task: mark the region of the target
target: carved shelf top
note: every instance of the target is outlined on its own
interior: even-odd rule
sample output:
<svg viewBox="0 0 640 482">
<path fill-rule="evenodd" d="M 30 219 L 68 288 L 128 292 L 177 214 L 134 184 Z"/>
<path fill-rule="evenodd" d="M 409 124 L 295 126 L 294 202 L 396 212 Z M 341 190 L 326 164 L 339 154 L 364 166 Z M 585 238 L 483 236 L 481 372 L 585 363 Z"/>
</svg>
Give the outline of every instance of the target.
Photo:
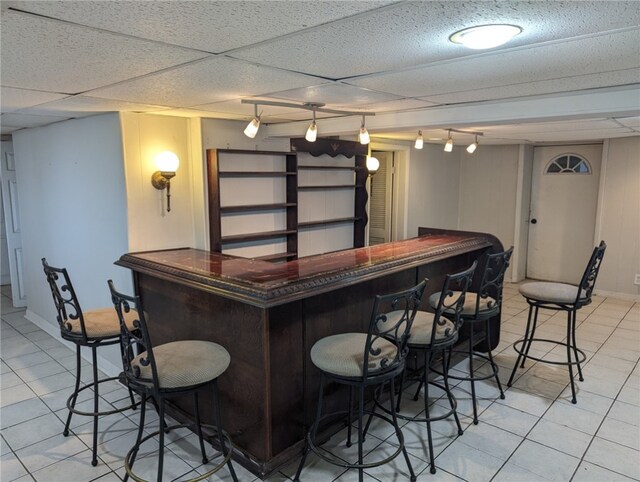
<svg viewBox="0 0 640 482">
<path fill-rule="evenodd" d="M 489 247 L 491 243 L 482 235 L 431 234 L 406 240 L 306 257 L 284 263 L 276 264 L 261 260 L 241 258 L 197 249 L 187 248 L 124 254 L 116 264 L 136 271 L 193 286 L 260 307 L 269 307 L 300 299 L 427 263 Z"/>
</svg>

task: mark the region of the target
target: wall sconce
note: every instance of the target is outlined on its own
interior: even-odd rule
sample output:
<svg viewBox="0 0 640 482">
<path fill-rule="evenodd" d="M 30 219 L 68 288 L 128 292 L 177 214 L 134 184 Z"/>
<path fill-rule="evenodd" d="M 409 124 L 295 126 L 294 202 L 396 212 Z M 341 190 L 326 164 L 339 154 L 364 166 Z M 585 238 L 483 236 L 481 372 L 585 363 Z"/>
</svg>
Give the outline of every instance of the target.
<svg viewBox="0 0 640 482">
<path fill-rule="evenodd" d="M 160 170 L 153 172 L 151 181 L 153 186 L 154 187 L 159 190 L 164 190 L 166 187 L 167 195 L 167 212 L 171 212 L 170 201 L 170 180 L 174 177 L 179 166 L 179 159 L 177 155 L 170 151 L 164 151 L 157 155 L 155 159 L 156 165 Z"/>
<path fill-rule="evenodd" d="M 375 175 L 378 170 L 380 166 L 380 163 L 378 159 L 374 157 L 370 156 L 369 156 L 366 161 L 366 166 L 369 172 L 369 176 L 371 176 Z"/>
</svg>

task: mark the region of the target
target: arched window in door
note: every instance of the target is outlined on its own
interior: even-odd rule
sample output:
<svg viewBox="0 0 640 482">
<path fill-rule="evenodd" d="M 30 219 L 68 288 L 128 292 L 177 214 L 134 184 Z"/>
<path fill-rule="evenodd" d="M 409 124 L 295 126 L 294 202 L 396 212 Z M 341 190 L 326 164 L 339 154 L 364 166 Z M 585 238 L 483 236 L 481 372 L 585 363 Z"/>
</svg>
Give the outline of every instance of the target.
<svg viewBox="0 0 640 482">
<path fill-rule="evenodd" d="M 591 168 L 587 160 L 581 156 L 576 154 L 563 154 L 558 156 L 550 161 L 545 170 L 545 174 L 562 174 L 566 173 L 581 174 L 591 174 Z"/>
</svg>

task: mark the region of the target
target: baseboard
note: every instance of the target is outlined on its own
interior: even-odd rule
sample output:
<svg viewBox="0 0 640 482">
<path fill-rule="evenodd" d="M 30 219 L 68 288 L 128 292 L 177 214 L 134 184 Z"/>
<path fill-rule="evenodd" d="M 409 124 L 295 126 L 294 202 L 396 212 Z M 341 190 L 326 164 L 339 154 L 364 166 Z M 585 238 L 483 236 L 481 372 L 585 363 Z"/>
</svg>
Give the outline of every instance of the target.
<svg viewBox="0 0 640 482">
<path fill-rule="evenodd" d="M 598 290 L 594 290 L 594 294 L 600 296 L 607 297 L 611 297 L 619 299 L 633 301 L 640 302 L 640 294 L 638 295 L 623 293 L 604 291 Z"/>
<path fill-rule="evenodd" d="M 57 325 L 53 325 L 39 315 L 28 309 L 26 309 L 25 318 L 55 338 L 60 342 L 75 352 L 77 346 L 73 343 L 65 340 L 60 337 L 60 329 Z M 118 367 L 108 360 L 101 356 L 98 349 L 97 356 L 99 369 L 104 372 L 107 376 L 112 377 L 118 376 L 122 371 L 122 367 Z M 81 350 L 81 356 L 90 363 L 92 363 L 89 350 Z"/>
</svg>

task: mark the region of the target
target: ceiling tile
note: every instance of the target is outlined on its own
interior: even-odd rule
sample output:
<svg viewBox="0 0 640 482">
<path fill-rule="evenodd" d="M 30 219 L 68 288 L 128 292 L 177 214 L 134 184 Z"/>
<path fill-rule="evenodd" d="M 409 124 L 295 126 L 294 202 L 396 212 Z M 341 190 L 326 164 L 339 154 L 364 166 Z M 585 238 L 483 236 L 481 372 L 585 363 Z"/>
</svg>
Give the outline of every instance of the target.
<svg viewBox="0 0 640 482">
<path fill-rule="evenodd" d="M 302 103 L 307 102 L 315 102 L 333 106 L 338 105 L 349 105 L 354 106 L 400 99 L 401 97 L 396 95 L 381 93 L 349 85 L 334 83 L 319 85 L 285 91 L 276 92 L 269 96 L 275 99 L 283 99 Z"/>
<path fill-rule="evenodd" d="M 126 112 L 130 111 L 137 112 L 160 111 L 158 110 L 169 109 L 166 107 L 143 104 L 84 96 L 72 96 L 59 100 L 27 109 L 22 109 L 20 113 L 34 114 L 39 115 L 55 115 L 69 117 L 78 117 L 103 113 L 106 112 Z"/>
<path fill-rule="evenodd" d="M 0 92 L 0 98 L 1 112 L 3 113 L 12 112 L 21 109 L 34 106 L 63 98 L 67 95 L 54 93 L 6 87 L 1 87 Z"/>
<path fill-rule="evenodd" d="M 216 112 L 221 114 L 226 113 L 238 115 L 248 119 L 254 116 L 254 104 L 245 104 L 241 102 L 241 99 L 235 99 L 233 100 L 193 106 L 196 108 L 205 111 Z M 282 114 L 283 115 L 292 112 L 292 108 L 264 105 L 260 105 L 258 108 L 258 114 L 262 113 L 263 117 Z M 274 101 L 274 98 L 251 97 L 252 100 L 260 101 L 258 100 Z"/>
<path fill-rule="evenodd" d="M 234 56 L 287 69 L 335 79 L 403 68 L 472 55 L 478 52 L 450 42 L 448 37 L 456 31 L 470 26 L 495 23 L 510 23 L 523 27 L 523 32 L 502 49 L 534 44 L 640 25 L 640 10 L 635 2 L 571 2 L 501 1 L 497 2 L 475 1 L 434 1 L 399 2 L 392 6 L 253 47 L 236 51 Z"/>
<path fill-rule="evenodd" d="M 296 88 L 317 84 L 319 79 L 300 74 L 283 71 L 223 57 L 214 57 L 185 66 L 89 92 L 92 96 L 122 100 L 133 102 L 158 104 L 177 107 L 190 107 L 218 101 L 268 94 L 277 90 Z"/>
<path fill-rule="evenodd" d="M 212 112 L 208 112 L 197 109 L 178 108 L 176 109 L 166 109 L 158 111 L 150 111 L 149 113 L 160 115 L 196 118 L 198 117 L 203 118 L 212 118 L 232 120 L 246 120 L 245 116 L 226 113 L 222 114 Z"/>
<path fill-rule="evenodd" d="M 627 117 L 625 118 L 616 118 L 615 120 L 621 124 L 628 127 L 633 128 L 635 129 L 640 128 L 640 117 Z"/>
<path fill-rule="evenodd" d="M 9 113 L 0 115 L 0 124 L 9 126 L 30 127 L 34 127 L 41 126 L 68 119 L 70 117 L 54 116 L 46 116 L 23 114 Z"/>
<path fill-rule="evenodd" d="M 214 1 L 74 1 L 37 1 L 3 2 L 19 9 L 90 26 L 165 43 L 213 52 L 220 52 L 255 43 L 333 21 L 340 18 L 350 16 L 391 3 L 395 1 Z"/>
<path fill-rule="evenodd" d="M 6 86 L 65 93 L 77 93 L 194 60 L 206 56 L 201 53 L 79 26 L 10 11 L 2 11 L 1 28 L 2 84 Z"/>
<path fill-rule="evenodd" d="M 418 109 L 440 105 L 433 102 L 417 99 L 399 99 L 401 100 L 396 100 L 359 105 L 358 108 L 364 110 L 371 111 L 379 113 L 386 112 L 402 111 Z M 337 106 L 340 107 L 347 107 L 345 106 Z"/>
<path fill-rule="evenodd" d="M 477 57 L 405 71 L 363 77 L 347 81 L 351 84 L 376 90 L 441 102 L 436 96 L 464 91 L 518 84 L 527 84 L 531 82 L 560 79 L 597 73 L 603 73 L 640 67 L 640 57 L 636 49 L 640 41 L 640 28 L 617 33 L 537 46 L 524 50 L 497 51 Z"/>
</svg>

